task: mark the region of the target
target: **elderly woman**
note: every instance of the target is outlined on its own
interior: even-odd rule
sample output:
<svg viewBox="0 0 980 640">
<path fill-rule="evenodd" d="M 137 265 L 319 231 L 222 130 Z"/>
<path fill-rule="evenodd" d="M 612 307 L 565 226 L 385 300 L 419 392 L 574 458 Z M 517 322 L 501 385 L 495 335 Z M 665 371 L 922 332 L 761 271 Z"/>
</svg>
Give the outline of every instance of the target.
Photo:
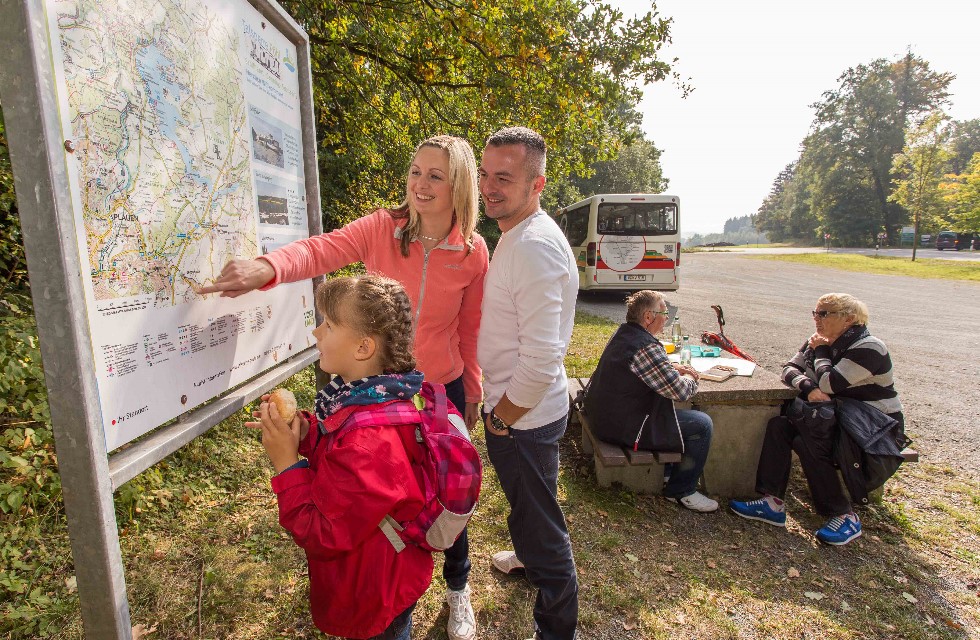
<svg viewBox="0 0 980 640">
<path fill-rule="evenodd" d="M 902 407 L 893 384 L 892 363 L 885 343 L 870 334 L 867 327 L 868 313 L 866 305 L 849 294 L 832 293 L 819 297 L 813 316 L 817 330 L 785 366 L 782 376 L 784 382 L 799 391 L 799 397 L 810 403 L 828 402 L 836 398 L 849 398 L 869 406 L 873 415 L 885 414 L 899 423 L 895 427 L 900 435 L 904 429 Z M 783 500 L 789 480 L 792 450 L 797 451 L 817 511 L 830 519 L 816 533 L 817 540 L 828 544 L 843 545 L 862 535 L 861 523 L 844 491 L 833 460 L 838 427 L 833 419 L 824 422 L 795 420 L 780 415 L 769 422 L 757 470 L 756 490 L 764 497 L 749 501 L 730 501 L 730 507 L 738 516 L 785 527 L 786 515 Z"/>
</svg>

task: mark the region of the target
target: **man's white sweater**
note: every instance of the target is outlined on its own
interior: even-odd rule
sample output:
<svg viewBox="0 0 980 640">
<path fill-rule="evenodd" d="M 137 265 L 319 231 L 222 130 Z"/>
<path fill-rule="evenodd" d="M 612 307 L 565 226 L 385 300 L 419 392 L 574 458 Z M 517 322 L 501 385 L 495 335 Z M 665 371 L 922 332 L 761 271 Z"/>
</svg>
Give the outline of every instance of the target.
<svg viewBox="0 0 980 640">
<path fill-rule="evenodd" d="M 548 424 L 568 415 L 567 381 L 563 361 L 572 334 L 578 279 L 574 257 L 566 239 L 555 222 L 540 210 L 500 236 L 485 281 L 481 324 L 478 341 L 478 361 L 484 372 L 485 405 L 488 410 L 493 408 L 505 393 L 515 405 L 532 409 L 511 426 L 515 429 L 534 429 Z"/>
</svg>

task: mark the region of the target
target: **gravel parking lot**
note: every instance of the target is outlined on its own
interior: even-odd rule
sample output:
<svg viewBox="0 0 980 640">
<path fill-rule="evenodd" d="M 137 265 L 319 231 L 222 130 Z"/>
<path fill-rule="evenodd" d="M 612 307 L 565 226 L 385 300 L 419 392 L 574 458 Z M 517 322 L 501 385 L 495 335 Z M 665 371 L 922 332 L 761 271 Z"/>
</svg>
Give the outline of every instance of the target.
<svg viewBox="0 0 980 640">
<path fill-rule="evenodd" d="M 857 273 L 720 253 L 693 253 L 682 257 L 681 290 L 666 295 L 672 305 L 677 305 L 685 331 L 696 343 L 702 330 L 718 331 L 712 304 L 721 304 L 726 317 L 726 335 L 767 369 L 775 373 L 815 330 L 810 314 L 820 294 L 835 291 L 851 293 L 869 305 L 871 332 L 888 344 L 894 362 L 897 388 L 905 410 L 907 431 L 924 460 L 957 468 L 974 477 L 980 477 L 980 330 L 980 284 L 962 281 L 930 280 L 907 277 Z M 577 309 L 620 322 L 625 321 L 623 294 L 582 294 Z"/>
</svg>

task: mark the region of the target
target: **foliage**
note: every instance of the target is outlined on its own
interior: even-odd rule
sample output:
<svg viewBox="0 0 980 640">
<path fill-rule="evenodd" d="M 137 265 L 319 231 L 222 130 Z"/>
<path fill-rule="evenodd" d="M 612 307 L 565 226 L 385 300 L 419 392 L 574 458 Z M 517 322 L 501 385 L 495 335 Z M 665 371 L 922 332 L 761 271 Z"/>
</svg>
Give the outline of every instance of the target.
<svg viewBox="0 0 980 640">
<path fill-rule="evenodd" d="M 601 193 L 661 193 L 667 190 L 669 180 L 664 177 L 660 162 L 661 150 L 656 147 L 652 141 L 640 137 L 622 148 L 613 159 L 596 161 L 592 166 L 593 173 L 591 177 L 573 179 L 573 183 L 584 198 Z M 562 204 L 572 204 L 573 200 Z"/>
<path fill-rule="evenodd" d="M 769 242 L 766 234 L 753 228 L 741 228 L 734 231 L 720 233 L 700 234 L 693 234 L 683 243 L 684 247 L 694 247 L 707 244 L 724 242 L 739 245 L 759 244 Z"/>
<path fill-rule="evenodd" d="M 943 222 L 941 216 L 945 208 L 941 195 L 940 185 L 942 170 L 952 155 L 945 147 L 949 134 L 948 128 L 944 127 L 945 115 L 939 110 L 928 116 L 921 124 L 911 129 L 906 135 L 906 144 L 902 152 L 894 157 L 892 173 L 895 178 L 895 189 L 888 199 L 899 204 L 912 213 L 914 224 L 914 238 L 912 260 L 915 260 L 920 226 L 923 221 L 932 222 L 934 226 Z"/>
<path fill-rule="evenodd" d="M 966 232 L 975 232 L 980 229 L 980 152 L 974 154 L 965 171 L 958 175 L 947 176 L 949 181 L 941 185 L 944 200 L 950 205 L 951 229 Z"/>
<path fill-rule="evenodd" d="M 670 65 L 658 58 L 659 50 L 670 40 L 669 21 L 652 12 L 640 18 L 624 20 L 622 12 L 596 0 L 507 0 L 491 3 L 416 0 L 367 2 L 356 0 L 286 0 L 283 5 L 310 35 L 325 224 L 329 229 L 363 213 L 369 207 L 401 201 L 404 173 L 415 143 L 438 132 L 464 136 L 479 150 L 488 134 L 502 126 L 521 124 L 541 131 L 550 147 L 549 173 L 555 184 L 571 173 L 585 174 L 591 161 L 611 158 L 636 124 L 640 85 L 673 77 Z"/>
<path fill-rule="evenodd" d="M 976 153 L 980 153 L 980 119 L 971 119 L 971 120 L 951 122 L 949 128 L 949 140 L 947 149 L 950 154 L 944 173 L 953 174 L 961 174 L 967 171 L 968 166 Z"/>
<path fill-rule="evenodd" d="M 814 104 L 815 116 L 811 131 L 803 142 L 800 158 L 778 176 L 771 192 L 760 208 L 758 224 L 774 240 L 811 238 L 827 232 L 844 244 L 861 245 L 873 243 L 878 232 L 884 231 L 891 240 L 908 219 L 909 211 L 891 198 L 897 180 L 907 179 L 906 173 L 892 173 L 894 158 L 905 148 L 905 130 L 920 123 L 931 112 L 942 109 L 948 102 L 952 74 L 933 71 L 928 62 L 910 52 L 898 60 L 880 59 L 848 69 L 838 80 L 838 87 L 823 94 L 822 100 Z M 973 144 L 972 127 L 964 125 L 961 138 L 966 147 Z"/>
</svg>

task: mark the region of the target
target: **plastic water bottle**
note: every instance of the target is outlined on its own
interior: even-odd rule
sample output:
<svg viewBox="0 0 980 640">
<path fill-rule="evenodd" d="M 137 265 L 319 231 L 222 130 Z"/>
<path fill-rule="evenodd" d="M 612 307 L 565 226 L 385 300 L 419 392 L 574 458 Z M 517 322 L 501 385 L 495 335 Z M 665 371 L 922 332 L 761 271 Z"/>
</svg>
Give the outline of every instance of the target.
<svg viewBox="0 0 980 640">
<path fill-rule="evenodd" d="M 692 354 L 688 336 L 684 335 L 683 338 L 683 345 L 680 352 L 680 365 L 691 366 Z"/>
<path fill-rule="evenodd" d="M 682 345 L 683 336 L 682 329 L 679 319 L 679 315 L 675 315 L 674 321 L 671 328 L 671 341 L 674 345 L 675 349 L 679 351 Z"/>
</svg>

